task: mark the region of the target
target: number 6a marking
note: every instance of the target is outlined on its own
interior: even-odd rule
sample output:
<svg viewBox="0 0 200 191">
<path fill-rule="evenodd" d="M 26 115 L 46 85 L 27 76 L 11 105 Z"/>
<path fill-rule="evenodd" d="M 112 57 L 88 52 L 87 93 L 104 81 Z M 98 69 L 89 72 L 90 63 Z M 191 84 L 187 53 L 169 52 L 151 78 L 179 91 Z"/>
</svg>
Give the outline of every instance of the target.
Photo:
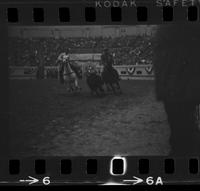
<svg viewBox="0 0 200 191">
<path fill-rule="evenodd" d="M 44 185 L 49 185 L 50 183 L 50 177 L 44 177 L 42 181 Z"/>
</svg>

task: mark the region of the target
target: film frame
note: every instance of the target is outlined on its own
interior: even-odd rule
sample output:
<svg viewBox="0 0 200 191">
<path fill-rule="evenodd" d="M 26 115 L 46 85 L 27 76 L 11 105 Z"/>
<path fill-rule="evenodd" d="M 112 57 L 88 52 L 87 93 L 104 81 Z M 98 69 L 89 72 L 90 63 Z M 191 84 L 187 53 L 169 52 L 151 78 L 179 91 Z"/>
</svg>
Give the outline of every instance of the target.
<svg viewBox="0 0 200 191">
<path fill-rule="evenodd" d="M 6 140 L 1 139 L 2 155 L 0 164 L 2 169 L 0 175 L 1 179 L 0 184 L 18 185 L 19 184 L 26 185 L 31 183 L 26 179 L 39 180 L 34 184 L 41 185 L 55 185 L 70 184 L 68 185 L 81 184 L 125 184 L 122 180 L 129 180 L 133 177 L 140 177 L 143 181 L 143 185 L 151 185 L 160 184 L 160 177 L 164 185 L 189 184 L 199 184 L 199 156 L 183 157 L 174 157 L 168 156 L 164 157 L 144 156 L 114 156 L 102 157 L 98 156 L 90 157 L 44 157 L 10 158 L 4 156 L 9 156 Z M 34 2 L 30 3 L 20 2 L 0 3 L 0 17 L 1 29 L 1 40 L 4 48 L 1 51 L 2 68 L 1 80 L 4 91 L 1 100 L 5 100 L 2 103 L 2 116 L 3 126 L 8 125 L 9 119 L 8 114 L 8 96 L 7 92 L 9 80 L 8 79 L 7 67 L 8 67 L 6 46 L 7 48 L 7 25 L 17 26 L 18 25 L 73 25 L 113 25 L 126 25 L 141 24 L 141 22 L 145 24 L 164 24 L 171 21 L 175 24 L 186 22 L 199 22 L 199 6 L 198 1 L 195 6 L 185 5 L 169 6 L 161 7 L 155 6 L 155 1 L 136 1 L 137 8 L 112 8 L 102 7 L 101 9 L 95 6 L 94 1 L 86 1 L 56 2 L 52 1 L 48 2 Z M 110 164 L 113 159 L 118 159 L 115 164 L 117 168 Z M 62 11 L 67 12 L 66 16 L 62 16 Z M 63 164 L 67 166 L 67 169 L 62 168 Z M 132 185 L 135 180 L 130 180 Z M 33 15 L 35 15 L 35 23 L 33 17 Z M 59 22 L 60 18 L 63 22 Z M 32 9 L 35 8 L 35 13 Z"/>
</svg>

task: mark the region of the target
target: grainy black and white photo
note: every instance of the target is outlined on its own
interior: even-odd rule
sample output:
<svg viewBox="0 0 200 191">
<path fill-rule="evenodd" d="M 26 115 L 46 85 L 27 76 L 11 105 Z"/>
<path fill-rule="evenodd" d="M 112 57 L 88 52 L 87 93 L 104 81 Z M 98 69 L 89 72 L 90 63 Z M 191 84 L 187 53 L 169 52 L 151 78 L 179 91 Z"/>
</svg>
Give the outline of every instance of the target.
<svg viewBox="0 0 200 191">
<path fill-rule="evenodd" d="M 10 118 L 9 122 L 10 134 L 10 152 L 12 156 L 106 156 L 110 155 L 137 156 L 157 156 L 198 154 L 200 146 L 199 113 L 200 91 L 200 65 L 199 61 L 200 41 L 200 27 L 196 25 L 183 24 L 175 26 L 176 25 L 134 25 L 130 26 L 122 25 L 58 26 L 9 26 L 8 54 L 9 70 L 9 104 Z"/>
</svg>

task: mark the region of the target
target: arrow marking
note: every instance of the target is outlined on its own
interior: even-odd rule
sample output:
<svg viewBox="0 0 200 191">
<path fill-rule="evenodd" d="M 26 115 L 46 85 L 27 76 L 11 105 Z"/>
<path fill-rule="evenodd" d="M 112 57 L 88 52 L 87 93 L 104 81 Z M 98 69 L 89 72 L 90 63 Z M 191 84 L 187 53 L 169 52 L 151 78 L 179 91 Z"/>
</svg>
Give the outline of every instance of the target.
<svg viewBox="0 0 200 191">
<path fill-rule="evenodd" d="M 26 180 L 22 180 L 22 179 L 18 181 L 21 182 L 28 182 L 29 184 L 30 185 L 38 182 L 39 180 L 33 177 L 29 176 L 27 177 L 30 178 Z"/>
<path fill-rule="evenodd" d="M 133 179 L 131 180 L 123 180 L 123 182 L 132 182 L 134 186 L 135 185 L 143 182 L 143 179 L 133 176 Z"/>
</svg>

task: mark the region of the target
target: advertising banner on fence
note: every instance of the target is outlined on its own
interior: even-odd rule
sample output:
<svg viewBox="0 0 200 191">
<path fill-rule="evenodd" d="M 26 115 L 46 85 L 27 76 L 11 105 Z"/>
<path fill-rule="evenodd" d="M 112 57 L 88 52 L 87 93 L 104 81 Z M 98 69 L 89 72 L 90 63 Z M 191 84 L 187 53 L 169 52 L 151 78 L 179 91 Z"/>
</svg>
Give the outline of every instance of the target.
<svg viewBox="0 0 200 191">
<path fill-rule="evenodd" d="M 11 79 L 35 79 L 37 75 L 38 68 L 36 67 L 22 67 L 12 66 L 10 67 L 9 68 L 9 74 Z"/>
<path fill-rule="evenodd" d="M 121 79 L 153 79 L 154 77 L 154 72 L 153 65 L 121 65 L 119 66 L 114 66 L 114 67 L 118 72 Z M 37 77 L 37 71 L 38 71 L 37 67 L 12 67 L 11 65 L 10 70 L 10 78 L 13 79 L 36 79 Z M 45 78 L 48 78 L 50 76 L 54 76 L 55 79 L 57 76 L 57 67 L 55 66 L 46 66 L 44 69 L 44 74 Z M 88 61 L 75 61 L 79 64 L 84 66 L 85 63 L 86 65 Z M 101 66 L 97 66 L 98 71 L 102 71 L 103 69 L 103 67 Z M 82 69 L 84 68 L 83 66 Z"/>
<path fill-rule="evenodd" d="M 83 61 L 91 60 L 92 61 L 100 61 L 101 57 L 101 53 L 89 53 L 85 54 L 83 53 L 81 54 L 70 54 L 70 60 Z"/>
</svg>

